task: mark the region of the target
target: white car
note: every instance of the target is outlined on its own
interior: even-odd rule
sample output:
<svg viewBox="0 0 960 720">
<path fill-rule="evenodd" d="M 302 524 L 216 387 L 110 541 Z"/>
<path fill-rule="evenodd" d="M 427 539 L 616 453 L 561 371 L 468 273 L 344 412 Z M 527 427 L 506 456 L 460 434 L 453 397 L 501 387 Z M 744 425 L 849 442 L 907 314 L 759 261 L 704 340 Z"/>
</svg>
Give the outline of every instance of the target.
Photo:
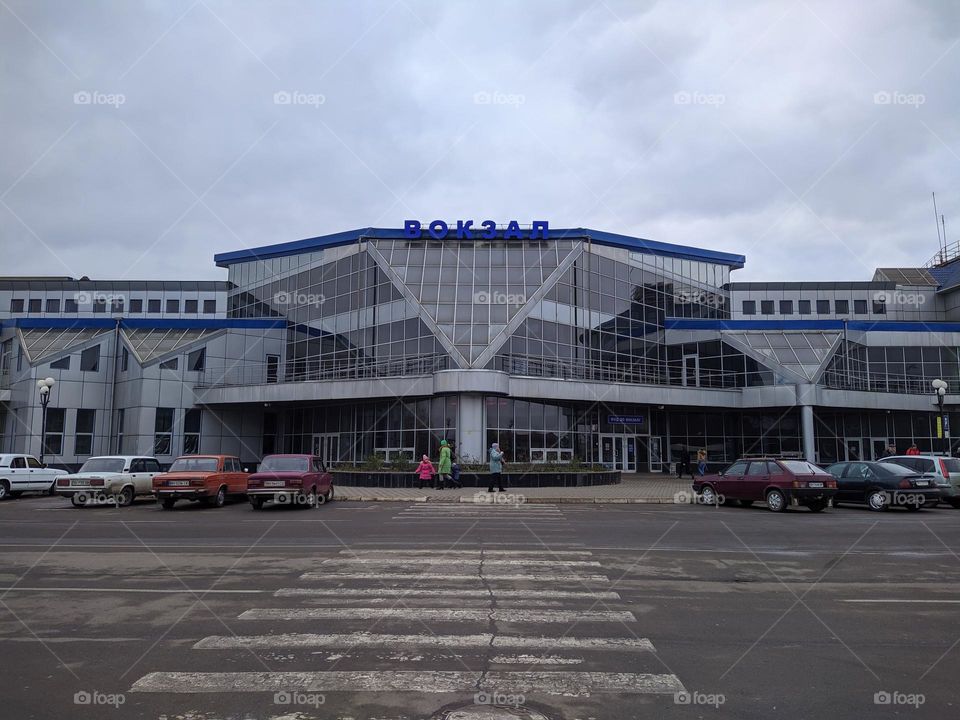
<svg viewBox="0 0 960 720">
<path fill-rule="evenodd" d="M 89 458 L 77 473 L 58 477 L 56 484 L 56 493 L 69 498 L 75 507 L 82 507 L 86 505 L 114 503 L 119 506 L 129 506 L 136 496 L 153 495 L 152 478 L 163 471 L 156 458 L 141 456 L 99 456 Z"/>
<path fill-rule="evenodd" d="M 23 454 L 0 454 L 0 500 L 18 497 L 22 492 L 29 491 L 52 492 L 56 479 L 60 476 L 67 474 L 66 470 L 45 467 L 35 456 Z"/>
</svg>

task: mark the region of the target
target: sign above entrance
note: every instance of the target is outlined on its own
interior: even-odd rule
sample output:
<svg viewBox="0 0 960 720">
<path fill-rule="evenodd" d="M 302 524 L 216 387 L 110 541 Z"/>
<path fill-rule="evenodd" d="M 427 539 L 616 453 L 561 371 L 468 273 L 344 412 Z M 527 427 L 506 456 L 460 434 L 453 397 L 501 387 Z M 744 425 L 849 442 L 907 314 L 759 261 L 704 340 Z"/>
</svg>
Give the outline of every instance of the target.
<svg viewBox="0 0 960 720">
<path fill-rule="evenodd" d="M 426 226 L 426 235 L 435 240 L 442 240 L 452 235 L 453 239 L 470 241 L 480 239 L 490 240 L 499 238 L 508 239 L 549 240 L 549 221 L 532 221 L 530 229 L 522 229 L 516 220 L 509 221 L 501 235 L 496 222 L 492 220 L 485 220 L 474 230 L 474 220 L 457 220 L 455 226 L 441 220 L 434 220 Z M 423 224 L 417 220 L 405 220 L 403 229 L 404 237 L 412 239 L 420 239 L 424 237 Z"/>
<path fill-rule="evenodd" d="M 608 415 L 607 420 L 608 424 L 619 424 L 638 425 L 642 425 L 646 422 L 644 416 L 640 415 Z"/>
</svg>

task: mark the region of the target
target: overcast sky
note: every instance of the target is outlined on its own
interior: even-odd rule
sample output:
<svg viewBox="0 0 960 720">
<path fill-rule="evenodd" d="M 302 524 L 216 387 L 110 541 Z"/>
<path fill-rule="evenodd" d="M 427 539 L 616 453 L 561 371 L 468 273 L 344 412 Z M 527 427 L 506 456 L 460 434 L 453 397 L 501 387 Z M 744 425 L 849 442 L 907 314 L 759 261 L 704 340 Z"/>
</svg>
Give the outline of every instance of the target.
<svg viewBox="0 0 960 720">
<path fill-rule="evenodd" d="M 0 0 L 0 223 L 4 275 L 37 274 L 139 279 L 222 279 L 212 254 L 368 226 L 393 227 L 407 219 L 548 220 L 552 227 L 585 227 L 746 254 L 738 280 L 870 279 L 875 266 L 921 265 L 938 250 L 930 191 L 937 191 L 949 238 L 960 241 L 960 2 L 561 2 L 296 2 Z"/>
</svg>

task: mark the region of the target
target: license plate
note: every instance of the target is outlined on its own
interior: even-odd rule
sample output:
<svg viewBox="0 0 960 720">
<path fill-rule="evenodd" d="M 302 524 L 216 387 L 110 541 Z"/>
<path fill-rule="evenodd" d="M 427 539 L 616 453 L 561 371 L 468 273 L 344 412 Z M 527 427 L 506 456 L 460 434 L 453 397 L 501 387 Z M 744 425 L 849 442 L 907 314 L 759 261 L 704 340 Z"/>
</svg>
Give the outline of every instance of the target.
<svg viewBox="0 0 960 720">
<path fill-rule="evenodd" d="M 816 488 L 822 488 L 824 487 L 824 483 L 822 482 L 809 482 L 807 487 Z"/>
<path fill-rule="evenodd" d="M 85 479 L 73 479 L 69 482 L 71 486 L 86 486 L 89 482 Z"/>
<path fill-rule="evenodd" d="M 190 486 L 190 480 L 172 480 L 167 482 L 169 486 Z"/>
<path fill-rule="evenodd" d="M 930 481 L 916 481 L 915 484 L 918 487 L 928 487 L 930 483 L 928 482 Z"/>
<path fill-rule="evenodd" d="M 268 480 L 264 482 L 264 487 L 281 487 L 285 486 L 285 482 L 281 480 Z"/>
</svg>

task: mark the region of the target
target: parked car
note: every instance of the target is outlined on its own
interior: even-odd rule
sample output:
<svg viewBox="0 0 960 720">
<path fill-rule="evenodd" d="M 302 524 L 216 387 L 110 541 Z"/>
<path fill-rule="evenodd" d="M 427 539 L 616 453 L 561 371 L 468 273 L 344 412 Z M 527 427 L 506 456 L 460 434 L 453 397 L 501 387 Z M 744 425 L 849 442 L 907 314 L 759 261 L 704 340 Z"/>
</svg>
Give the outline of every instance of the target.
<svg viewBox="0 0 960 720">
<path fill-rule="evenodd" d="M 934 507 L 939 502 L 941 495 L 934 478 L 893 462 L 880 461 L 874 462 L 859 461 L 855 462 L 841 462 L 828 466 L 827 471 L 837 479 L 837 493 L 834 498 L 834 506 L 842 502 L 865 504 L 872 510 L 881 511 L 893 506 L 904 507 L 913 511 L 926 507 Z"/>
<path fill-rule="evenodd" d="M 278 503 L 312 507 L 332 499 L 334 492 L 331 474 L 323 467 L 321 458 L 304 454 L 277 454 L 264 457 L 256 473 L 247 477 L 247 494 L 253 508 L 259 511 L 267 501 Z"/>
<path fill-rule="evenodd" d="M 47 467 L 33 456 L 25 454 L 0 454 L 0 501 L 18 497 L 24 492 L 29 491 L 47 492 L 52 494 L 55 481 L 59 476 L 67 474 L 67 470 L 52 468 Z"/>
<path fill-rule="evenodd" d="M 172 509 L 177 501 L 182 499 L 201 502 L 206 505 L 212 504 L 217 507 L 223 506 L 228 498 L 244 498 L 247 490 L 247 474 L 243 470 L 237 457 L 224 455 L 186 455 L 177 458 L 166 473 L 155 476 L 152 481 L 153 489 L 164 510 Z"/>
<path fill-rule="evenodd" d="M 152 479 L 163 471 L 159 463 L 154 457 L 118 456 L 91 457 L 81 467 L 77 473 L 60 476 L 56 482 L 56 493 L 69 498 L 75 507 L 82 507 L 95 502 L 103 503 L 110 499 L 119 506 L 130 506 L 136 496 L 153 495 Z"/>
<path fill-rule="evenodd" d="M 722 472 L 703 476 L 694 481 L 693 488 L 704 504 L 716 504 L 722 501 L 737 500 L 742 506 L 749 506 L 758 501 L 765 501 L 772 512 L 783 512 L 791 505 L 802 505 L 814 512 L 819 512 L 826 508 L 836 492 L 837 483 L 834 477 L 814 464 L 801 460 L 782 460 L 773 458 L 739 459 Z"/>
<path fill-rule="evenodd" d="M 960 508 L 960 459 L 947 456 L 925 455 L 899 455 L 883 458 L 881 462 L 890 462 L 898 464 L 917 472 L 933 477 L 943 501 L 955 508 Z"/>
</svg>

